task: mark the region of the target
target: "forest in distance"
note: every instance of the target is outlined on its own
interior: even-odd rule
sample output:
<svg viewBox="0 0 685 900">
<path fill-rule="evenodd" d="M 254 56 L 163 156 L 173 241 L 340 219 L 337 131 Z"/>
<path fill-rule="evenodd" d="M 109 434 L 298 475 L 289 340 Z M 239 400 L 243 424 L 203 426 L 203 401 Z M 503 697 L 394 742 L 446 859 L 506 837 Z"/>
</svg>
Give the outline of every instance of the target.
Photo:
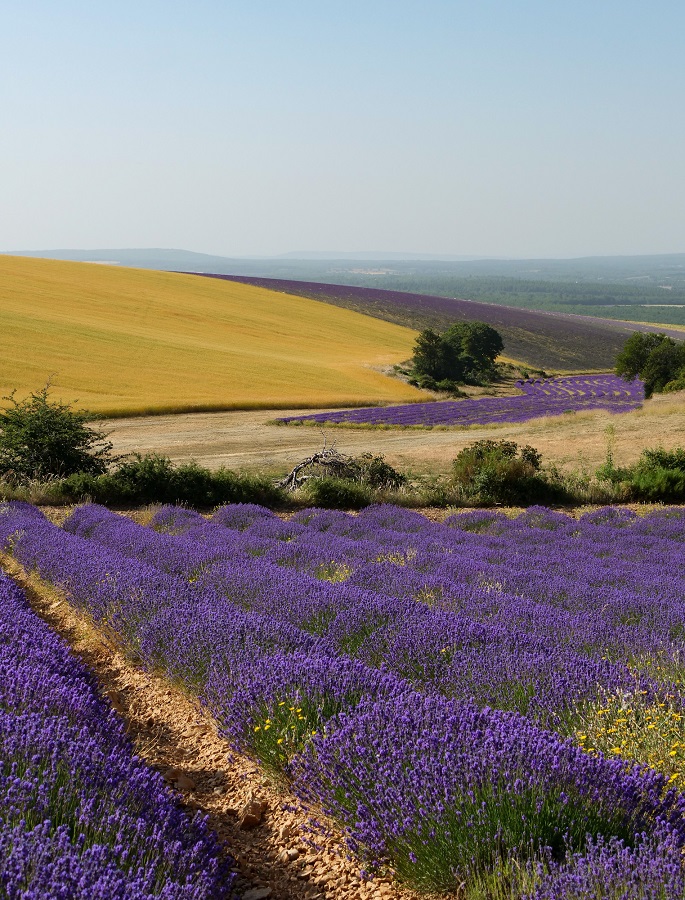
<svg viewBox="0 0 685 900">
<path fill-rule="evenodd" d="M 133 267 L 320 282 L 378 288 L 444 297 L 467 299 L 513 307 L 632 321 L 685 326 L 685 253 L 648 256 L 595 257 L 571 259 L 487 259 L 465 260 L 413 259 L 364 254 L 357 258 L 351 254 L 297 258 L 295 254 L 271 258 L 239 259 L 180 250 L 153 249 L 145 250 L 104 249 L 100 250 L 64 250 L 21 252 L 17 255 L 107 263 Z"/>
</svg>

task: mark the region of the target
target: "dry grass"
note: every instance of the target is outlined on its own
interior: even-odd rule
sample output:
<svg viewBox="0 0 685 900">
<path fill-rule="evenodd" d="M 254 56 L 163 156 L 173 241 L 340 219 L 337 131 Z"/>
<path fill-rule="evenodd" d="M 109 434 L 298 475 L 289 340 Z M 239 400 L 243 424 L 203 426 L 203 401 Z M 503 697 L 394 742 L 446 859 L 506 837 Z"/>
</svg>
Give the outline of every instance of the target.
<svg viewBox="0 0 685 900">
<path fill-rule="evenodd" d="M 335 406 L 419 400 L 424 394 L 379 370 L 410 357 L 415 331 L 316 301 L 241 284 L 195 276 L 58 261 L 0 256 L 0 388 L 4 394 L 17 387 L 19 397 L 43 385 L 50 374 L 55 374 L 55 395 L 70 403 L 78 398 L 83 408 L 109 414 L 220 409 Z"/>
<path fill-rule="evenodd" d="M 661 445 L 668 449 L 685 445 L 685 395 L 662 395 L 646 402 L 642 410 L 615 415 L 602 411 L 570 414 L 527 422 L 458 429 L 325 429 L 330 442 L 335 441 L 341 451 L 355 455 L 366 451 L 384 455 L 389 463 L 406 471 L 437 473 L 446 472 L 459 450 L 479 439 L 509 440 L 532 445 L 541 452 L 546 463 L 554 463 L 566 471 L 586 470 L 592 472 L 605 461 L 607 446 L 607 426 L 614 426 L 614 457 L 617 465 L 624 466 L 636 462 L 643 448 Z M 117 453 L 155 452 L 170 456 L 177 463 L 193 458 L 211 468 L 226 467 L 250 471 L 265 470 L 281 475 L 302 459 L 322 446 L 320 429 L 284 427 L 268 423 L 285 412 L 243 411 L 237 412 L 121 419 L 107 423 Z"/>
</svg>

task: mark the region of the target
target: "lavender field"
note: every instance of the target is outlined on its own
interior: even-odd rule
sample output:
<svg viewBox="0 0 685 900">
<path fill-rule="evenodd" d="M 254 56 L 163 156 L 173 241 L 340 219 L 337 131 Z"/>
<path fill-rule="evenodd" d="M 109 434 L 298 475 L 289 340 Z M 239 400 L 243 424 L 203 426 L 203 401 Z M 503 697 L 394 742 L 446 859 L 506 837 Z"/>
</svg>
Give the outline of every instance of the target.
<svg viewBox="0 0 685 900">
<path fill-rule="evenodd" d="M 356 426 L 363 425 L 406 427 L 430 427 L 437 426 L 460 427 L 522 422 L 546 416 L 600 409 L 615 413 L 630 411 L 639 407 L 644 400 L 644 385 L 638 380 L 630 382 L 611 374 L 540 379 L 530 379 L 517 382 L 522 395 L 423 403 L 394 406 L 355 409 L 286 417 L 276 420 L 284 424 L 319 423 Z"/>
<path fill-rule="evenodd" d="M 665 332 L 677 339 L 683 338 L 678 330 L 663 326 L 512 307 L 493 303 L 402 291 L 315 282 L 246 276 L 194 273 L 199 276 L 250 284 L 291 295 L 302 296 L 350 309 L 418 330 L 431 328 L 441 332 L 456 322 L 479 321 L 491 325 L 502 335 L 507 355 L 532 367 L 547 370 L 594 370 L 613 367 L 616 355 L 632 332 Z"/>
<path fill-rule="evenodd" d="M 285 522 L 261 506 L 237 505 L 221 508 L 208 520 L 183 508 L 161 508 L 147 529 L 99 506 L 81 506 L 60 529 L 29 505 L 8 504 L 0 508 L 0 540 L 22 565 L 64 590 L 73 604 L 110 629 L 148 666 L 180 681 L 214 714 L 226 736 L 307 801 L 336 819 L 368 872 L 388 864 L 400 879 L 422 888 L 454 890 L 464 882 L 467 897 L 596 898 L 668 898 L 685 896 L 680 860 L 685 840 L 685 734 L 683 725 L 685 627 L 683 560 L 685 510 L 666 508 L 641 518 L 624 509 L 603 509 L 576 519 L 534 507 L 514 520 L 490 511 L 465 512 L 437 525 L 414 512 L 387 506 L 370 507 L 358 515 L 310 509 Z M 487 893 L 495 885 L 508 885 L 506 893 Z"/>
<path fill-rule="evenodd" d="M 218 844 L 202 819 L 192 820 L 179 809 L 158 773 L 152 772 L 134 755 L 122 723 L 98 696 L 92 678 L 63 642 L 30 609 L 22 591 L 5 575 L 0 573 L 0 897 L 10 900 L 48 898 L 84 900 L 204 900 L 229 896 L 233 878 L 219 854 Z M 31 514 L 24 510 L 24 521 L 31 521 Z"/>
</svg>

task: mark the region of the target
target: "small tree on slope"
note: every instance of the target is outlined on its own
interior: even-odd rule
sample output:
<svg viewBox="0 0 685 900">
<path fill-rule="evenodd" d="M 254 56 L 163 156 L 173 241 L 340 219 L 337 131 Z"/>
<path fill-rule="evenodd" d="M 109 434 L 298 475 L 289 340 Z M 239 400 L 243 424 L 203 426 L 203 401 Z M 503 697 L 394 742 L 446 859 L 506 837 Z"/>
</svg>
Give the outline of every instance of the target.
<svg viewBox="0 0 685 900">
<path fill-rule="evenodd" d="M 15 391 L 3 398 L 9 405 L 0 414 L 0 476 L 17 481 L 55 477 L 65 477 L 75 472 L 104 473 L 109 463 L 115 460 L 111 457 L 112 444 L 106 440 L 107 434 L 88 425 L 91 417 L 88 413 L 74 410 L 66 404 L 49 400 L 50 380 L 42 389 L 32 393 L 23 401 L 15 400 Z"/>
</svg>

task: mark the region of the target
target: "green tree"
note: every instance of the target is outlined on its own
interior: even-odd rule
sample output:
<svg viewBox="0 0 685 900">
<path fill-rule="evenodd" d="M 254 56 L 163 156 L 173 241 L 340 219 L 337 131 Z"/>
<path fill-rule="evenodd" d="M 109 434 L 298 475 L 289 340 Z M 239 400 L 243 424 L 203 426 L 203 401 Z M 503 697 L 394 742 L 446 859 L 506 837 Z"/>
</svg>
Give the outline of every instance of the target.
<svg viewBox="0 0 685 900">
<path fill-rule="evenodd" d="M 450 351 L 443 341 L 440 335 L 430 329 L 426 329 L 420 333 L 416 340 L 413 352 L 413 370 L 418 375 L 426 375 L 438 381 L 450 377 L 447 373 L 449 367 L 449 359 Z"/>
<path fill-rule="evenodd" d="M 440 335 L 429 329 L 422 331 L 416 341 L 413 358 L 413 370 L 416 375 L 430 376 L 437 382 L 444 380 L 455 382 L 462 382 L 468 380 L 478 381 L 491 378 L 495 370 L 494 361 L 504 347 L 502 339 L 498 332 L 489 325 L 479 322 L 463 322 L 452 325 L 444 334 Z"/>
<path fill-rule="evenodd" d="M 63 403 L 49 400 L 50 385 L 49 380 L 43 389 L 32 393 L 23 401 L 15 400 L 15 391 L 3 399 L 9 404 L 0 414 L 0 476 L 18 481 L 30 479 L 42 479 L 53 476 L 64 477 L 77 472 L 97 474 L 105 472 L 109 463 L 114 460 L 111 456 L 112 444 L 106 440 L 107 434 L 88 425 L 92 417 L 86 412 L 75 410 Z"/>
<path fill-rule="evenodd" d="M 649 397 L 655 392 L 662 392 L 668 383 L 676 379 L 685 365 L 685 344 L 667 338 L 651 351 L 640 374 L 645 382 L 645 394 Z"/>
<path fill-rule="evenodd" d="M 628 339 L 616 359 L 615 368 L 616 374 L 631 379 L 638 376 L 645 381 L 645 393 L 648 398 L 655 392 L 662 392 L 665 388 L 676 389 L 682 381 L 685 374 L 685 343 L 673 339 L 663 334 L 645 333 L 634 332 Z"/>
<path fill-rule="evenodd" d="M 493 328 L 485 323 L 479 322 L 465 322 L 450 326 L 443 336 L 443 340 L 450 344 L 458 355 L 473 361 L 477 370 L 483 370 L 493 367 L 496 358 L 505 348 L 500 334 Z"/>
<path fill-rule="evenodd" d="M 634 332 L 627 340 L 615 361 L 615 373 L 629 380 L 642 375 L 650 353 L 666 341 L 674 342 L 663 334 Z"/>
</svg>

